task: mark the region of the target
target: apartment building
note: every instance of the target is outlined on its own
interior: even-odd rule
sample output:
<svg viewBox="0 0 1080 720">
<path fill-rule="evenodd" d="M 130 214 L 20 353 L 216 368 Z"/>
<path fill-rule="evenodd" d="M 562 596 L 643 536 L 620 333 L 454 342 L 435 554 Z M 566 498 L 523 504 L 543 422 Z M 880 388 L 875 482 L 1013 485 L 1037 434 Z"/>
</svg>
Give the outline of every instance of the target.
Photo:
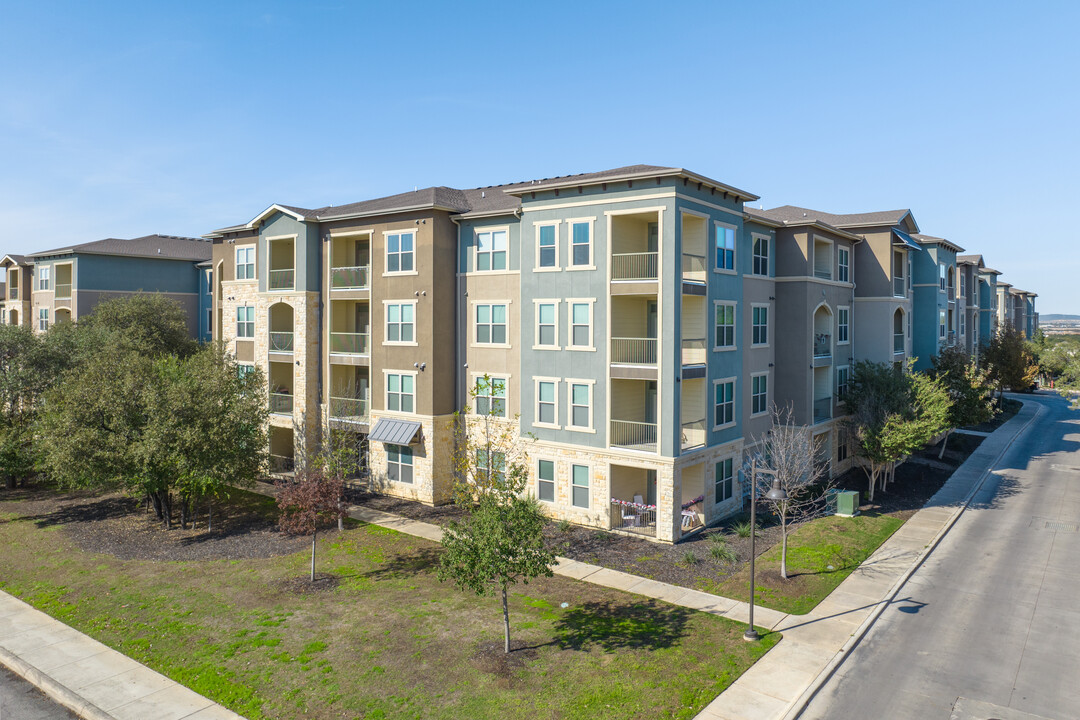
<svg viewBox="0 0 1080 720">
<path fill-rule="evenodd" d="M 915 358 L 915 370 L 927 371 L 932 365 L 932 361 L 942 348 L 956 344 L 961 314 L 957 300 L 957 256 L 963 249 L 945 239 L 918 233 L 911 236 L 921 247 L 924 252 L 912 254 L 913 319 L 912 340 L 912 353 Z"/>
<path fill-rule="evenodd" d="M 106 299 L 144 292 L 161 294 L 176 301 L 186 312 L 192 337 L 209 339 L 209 335 L 201 332 L 199 306 L 199 273 L 197 263 L 210 259 L 211 244 L 205 240 L 163 235 L 150 235 L 133 239 L 112 238 L 30 254 L 25 261 L 32 263 L 29 287 L 30 297 L 23 310 L 28 311 L 32 325 L 38 333 L 46 331 L 51 324 L 76 320 L 90 313 L 97 304 Z"/>
<path fill-rule="evenodd" d="M 33 261 L 22 255 L 9 254 L 0 259 L 0 269 L 6 281 L 3 309 L 4 323 L 12 325 L 31 325 L 31 297 L 33 282 Z"/>
<path fill-rule="evenodd" d="M 958 342 L 965 352 L 977 358 L 980 350 L 980 343 L 986 336 L 980 335 L 980 297 L 979 288 L 980 276 L 986 269 L 981 255 L 958 255 L 956 259 L 957 267 L 958 297 Z"/>
</svg>

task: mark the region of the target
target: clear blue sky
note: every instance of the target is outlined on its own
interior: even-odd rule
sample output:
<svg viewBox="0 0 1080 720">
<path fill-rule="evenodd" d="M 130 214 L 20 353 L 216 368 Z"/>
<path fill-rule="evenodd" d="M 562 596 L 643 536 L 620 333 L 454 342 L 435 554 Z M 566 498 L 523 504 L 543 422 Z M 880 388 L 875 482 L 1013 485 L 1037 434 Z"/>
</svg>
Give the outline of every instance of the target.
<svg viewBox="0 0 1080 720">
<path fill-rule="evenodd" d="M 309 207 L 344 203 L 431 185 L 471 187 L 641 163 L 682 166 L 760 195 L 765 207 L 794 203 L 837 213 L 911 207 L 924 233 L 947 237 L 1002 271 L 1007 281 L 1040 294 L 1040 312 L 1080 312 L 1080 253 L 1073 239 L 1080 173 L 1078 114 L 1080 102 L 1080 3 L 956 2 L 586 2 L 554 3 L 15 2 L 0 0 L 0 252 L 29 252 L 73 242 L 160 232 L 194 236 L 249 219 L 274 201 Z"/>
</svg>

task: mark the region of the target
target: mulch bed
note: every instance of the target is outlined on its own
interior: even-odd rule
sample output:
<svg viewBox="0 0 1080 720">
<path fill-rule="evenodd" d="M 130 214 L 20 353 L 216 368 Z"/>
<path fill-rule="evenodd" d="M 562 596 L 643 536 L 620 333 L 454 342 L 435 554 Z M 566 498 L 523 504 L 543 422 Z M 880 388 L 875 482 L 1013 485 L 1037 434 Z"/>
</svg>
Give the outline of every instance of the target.
<svg viewBox="0 0 1080 720">
<path fill-rule="evenodd" d="M 306 595 L 330 591 L 336 589 L 340 583 L 340 578 L 335 575 L 324 573 L 316 573 L 314 582 L 310 579 L 310 575 L 306 575 L 287 579 L 280 582 L 278 586 L 285 591 L 295 595 Z"/>
</svg>

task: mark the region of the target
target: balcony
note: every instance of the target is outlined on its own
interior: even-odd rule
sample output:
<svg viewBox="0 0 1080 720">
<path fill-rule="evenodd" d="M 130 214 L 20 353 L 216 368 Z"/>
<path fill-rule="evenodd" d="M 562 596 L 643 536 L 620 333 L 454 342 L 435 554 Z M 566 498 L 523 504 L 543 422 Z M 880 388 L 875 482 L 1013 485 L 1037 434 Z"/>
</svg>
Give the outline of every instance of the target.
<svg viewBox="0 0 1080 720">
<path fill-rule="evenodd" d="M 330 335 L 330 352 L 338 354 L 359 355 L 369 355 L 369 333 L 352 333 L 332 332 Z"/>
<path fill-rule="evenodd" d="M 952 331 L 950 330 L 947 335 L 947 344 L 951 346 L 956 344 L 956 331 Z"/>
<path fill-rule="evenodd" d="M 654 338 L 616 338 L 611 338 L 611 363 L 638 365 L 657 365 L 657 358 L 658 340 Z"/>
<path fill-rule="evenodd" d="M 948 297 L 948 301 L 955 301 L 956 297 L 955 286 L 950 285 L 947 289 Z"/>
<path fill-rule="evenodd" d="M 291 332 L 269 332 L 269 352 L 293 352 L 294 334 Z"/>
<path fill-rule="evenodd" d="M 9 288 L 9 299 L 13 300 L 17 300 L 19 297 L 19 286 L 15 285 Z"/>
<path fill-rule="evenodd" d="M 828 280 L 832 280 L 832 275 L 829 269 L 814 268 L 814 277 L 818 279 Z"/>
<path fill-rule="evenodd" d="M 274 291 L 295 289 L 295 241 L 291 238 L 268 240 L 268 253 L 269 257 L 268 270 L 268 289 Z"/>
<path fill-rule="evenodd" d="M 823 333 L 816 333 L 814 337 L 813 351 L 814 357 L 830 357 L 832 345 L 831 340 L 831 334 Z"/>
<path fill-rule="evenodd" d="M 657 424 L 653 423 L 611 419 L 610 424 L 610 434 L 609 443 L 611 447 L 651 452 L 657 452 Z"/>
<path fill-rule="evenodd" d="M 813 413 L 814 423 L 823 422 L 832 418 L 832 396 L 813 400 Z"/>
<path fill-rule="evenodd" d="M 703 255 L 684 253 L 682 256 L 682 277 L 684 281 L 691 281 L 704 283 L 706 280 L 706 257 Z"/>
<path fill-rule="evenodd" d="M 293 411 L 293 397 L 291 394 L 276 392 L 270 393 L 270 414 L 291 415 Z"/>
<path fill-rule="evenodd" d="M 905 335 L 902 333 L 894 333 L 894 353 L 899 354 L 903 353 L 905 350 Z"/>
<path fill-rule="evenodd" d="M 655 537 L 656 533 L 656 506 L 634 501 L 612 498 L 610 502 L 610 525 L 611 529 Z"/>
<path fill-rule="evenodd" d="M 612 254 L 612 264 L 611 279 L 623 281 L 646 281 L 658 279 L 658 252 L 640 252 L 638 253 L 622 253 Z"/>
<path fill-rule="evenodd" d="M 893 277 L 893 284 L 894 296 L 899 297 L 906 297 L 905 288 L 905 279 L 902 277 Z"/>
<path fill-rule="evenodd" d="M 332 289 L 369 289 L 369 266 L 365 265 L 360 266 L 342 267 L 332 267 L 330 273 L 330 285 Z"/>
<path fill-rule="evenodd" d="M 692 448 L 704 446 L 706 442 L 706 423 L 704 418 L 685 422 L 681 423 L 681 446 L 684 450 Z"/>
<path fill-rule="evenodd" d="M 707 353 L 706 346 L 707 342 L 705 338 L 684 338 L 682 341 L 682 365 L 691 365 L 704 364 L 707 359 Z"/>
<path fill-rule="evenodd" d="M 295 466 L 295 462 L 294 457 L 281 455 L 271 454 L 269 457 L 270 472 L 273 474 L 286 474 L 294 472 Z"/>
<path fill-rule="evenodd" d="M 55 294 L 54 298 L 57 300 L 71 300 L 72 284 L 70 283 L 57 283 L 55 286 Z"/>
<path fill-rule="evenodd" d="M 330 418 L 337 420 L 364 423 L 369 422 L 369 402 L 367 397 L 353 398 L 330 397 Z"/>
<path fill-rule="evenodd" d="M 269 290 L 293 290 L 295 281 L 295 269 L 282 269 L 280 270 L 270 270 L 269 275 L 268 286 Z"/>
</svg>

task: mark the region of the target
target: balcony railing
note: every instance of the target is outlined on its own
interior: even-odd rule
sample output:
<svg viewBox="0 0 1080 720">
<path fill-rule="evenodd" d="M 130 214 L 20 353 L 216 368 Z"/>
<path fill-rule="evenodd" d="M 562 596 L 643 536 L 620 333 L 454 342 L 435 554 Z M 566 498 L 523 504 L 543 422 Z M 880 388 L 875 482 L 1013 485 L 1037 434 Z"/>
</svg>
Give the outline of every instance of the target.
<svg viewBox="0 0 1080 720">
<path fill-rule="evenodd" d="M 682 365 L 704 364 L 707 359 L 706 342 L 706 338 L 684 338 L 682 341 Z"/>
<path fill-rule="evenodd" d="M 823 333 L 815 333 L 813 351 L 815 357 L 826 357 L 831 356 L 831 334 Z"/>
<path fill-rule="evenodd" d="M 364 266 L 340 267 L 335 267 L 331 268 L 330 284 L 332 289 L 366 289 L 369 287 L 368 280 L 369 266 Z"/>
<path fill-rule="evenodd" d="M 295 459 L 292 457 L 270 454 L 269 458 L 270 472 L 280 474 L 293 472 L 295 468 Z"/>
<path fill-rule="evenodd" d="M 905 350 L 905 337 L 904 333 L 894 333 L 894 353 L 903 353 Z"/>
<path fill-rule="evenodd" d="M 652 536 L 656 535 L 656 506 L 612 498 L 610 504 L 610 518 L 611 528 Z"/>
<path fill-rule="evenodd" d="M 63 299 L 71 299 L 72 285 L 71 283 L 66 283 L 62 284 L 58 283 L 55 286 L 55 293 L 54 298 L 58 300 Z"/>
<path fill-rule="evenodd" d="M 822 422 L 828 420 L 832 417 L 832 397 L 814 399 L 813 408 L 814 423 Z"/>
<path fill-rule="evenodd" d="M 16 300 L 19 298 L 19 290 L 18 286 L 12 286 L 9 290 L 9 299 Z"/>
<path fill-rule="evenodd" d="M 652 452 L 657 450 L 657 425 L 653 423 L 611 419 L 610 424 L 610 446 Z"/>
<path fill-rule="evenodd" d="M 644 253 L 612 253 L 612 280 L 658 280 L 658 252 L 646 252 Z"/>
<path fill-rule="evenodd" d="M 294 289 L 295 273 L 294 269 L 283 269 L 281 270 L 270 270 L 269 275 L 269 290 L 277 290 Z"/>
<path fill-rule="evenodd" d="M 611 339 L 611 357 L 610 362 L 615 363 L 642 365 L 657 365 L 657 338 L 620 338 L 616 337 Z"/>
<path fill-rule="evenodd" d="M 330 353 L 367 355 L 369 351 L 369 333 L 336 333 L 332 332 L 330 335 Z"/>
<path fill-rule="evenodd" d="M 948 300 L 953 302 L 956 298 L 955 291 L 955 286 L 949 286 L 947 291 L 948 293 Z"/>
<path fill-rule="evenodd" d="M 956 342 L 956 331 L 949 330 L 947 337 L 947 343 L 950 345 L 954 345 Z"/>
<path fill-rule="evenodd" d="M 894 296 L 899 297 L 904 297 L 906 293 L 905 292 L 905 279 L 902 277 L 894 277 L 893 280 Z"/>
<path fill-rule="evenodd" d="M 369 402 L 367 398 L 346 398 L 330 397 L 330 417 L 334 419 L 358 422 L 367 422 L 369 418 Z"/>
<path fill-rule="evenodd" d="M 270 412 L 273 414 L 292 414 L 293 410 L 293 395 L 284 393 L 270 393 Z"/>
<path fill-rule="evenodd" d="M 269 350 L 272 352 L 292 352 L 294 349 L 294 334 L 291 332 L 269 332 Z"/>
<path fill-rule="evenodd" d="M 704 281 L 706 270 L 706 257 L 699 255 L 683 253 L 682 258 L 682 272 L 683 278 L 689 280 Z"/>
<path fill-rule="evenodd" d="M 827 268 L 814 268 L 814 277 L 819 279 L 832 280 L 832 275 L 831 270 Z"/>
<path fill-rule="evenodd" d="M 705 445 L 706 439 L 706 424 L 704 419 L 690 421 L 681 423 L 681 431 L 682 448 L 684 449 L 696 447 Z"/>
</svg>

